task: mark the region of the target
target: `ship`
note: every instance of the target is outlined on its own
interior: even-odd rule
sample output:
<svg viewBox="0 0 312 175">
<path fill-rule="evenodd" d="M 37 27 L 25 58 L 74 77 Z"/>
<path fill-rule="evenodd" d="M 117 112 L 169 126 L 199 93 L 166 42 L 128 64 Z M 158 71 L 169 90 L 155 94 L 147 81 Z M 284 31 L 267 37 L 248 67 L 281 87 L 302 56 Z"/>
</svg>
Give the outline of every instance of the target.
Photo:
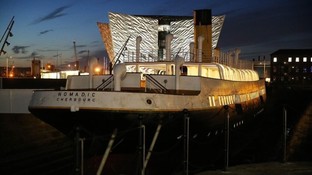
<svg viewBox="0 0 312 175">
<path fill-rule="evenodd" d="M 107 138 L 113 133 L 122 135 L 117 142 L 115 149 L 134 151 L 138 144 L 142 153 L 146 151 L 141 149 L 145 144 L 157 147 L 158 150 L 166 150 L 183 138 L 185 142 L 191 138 L 198 138 L 225 133 L 225 122 L 228 127 L 227 130 L 241 126 L 246 125 L 264 110 L 266 95 L 265 81 L 259 77 L 255 70 L 244 68 L 237 68 L 212 60 L 211 10 L 194 10 L 194 38 L 195 44 L 190 46 L 188 54 L 180 52 L 173 53 L 171 48 L 174 35 L 168 32 L 164 39 L 164 58 L 155 57 L 151 52 L 143 61 L 142 47 L 146 46 L 143 42 L 145 36 L 140 32 L 135 36 L 126 36 L 126 41 L 119 47 L 111 67 L 111 71 L 107 74 L 97 75 L 92 72 L 96 65 L 96 58 L 91 60 L 89 65 L 90 75 L 84 75 L 68 76 L 65 89 L 51 90 L 34 90 L 28 109 L 32 114 L 70 137 L 98 138 L 103 137 Z M 132 59 L 119 59 L 127 49 L 132 49 L 129 45 L 132 40 L 135 47 Z M 105 43 L 109 53 L 115 52 L 109 49 L 109 41 L 113 46 L 114 40 L 113 36 Z M 140 19 L 149 19 L 153 21 L 152 17 L 134 16 Z M 239 50 L 236 50 L 234 59 L 237 60 Z M 119 15 L 112 12 L 111 16 Z"/>
</svg>

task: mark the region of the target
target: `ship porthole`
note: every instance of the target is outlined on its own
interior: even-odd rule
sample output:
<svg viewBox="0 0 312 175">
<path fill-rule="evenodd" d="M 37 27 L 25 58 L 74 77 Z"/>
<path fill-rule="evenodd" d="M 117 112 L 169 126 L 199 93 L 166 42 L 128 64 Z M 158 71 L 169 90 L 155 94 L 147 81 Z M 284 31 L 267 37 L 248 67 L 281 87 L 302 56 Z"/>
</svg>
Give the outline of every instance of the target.
<svg viewBox="0 0 312 175">
<path fill-rule="evenodd" d="M 148 99 L 146 100 L 147 104 L 152 104 L 152 100 Z"/>
</svg>

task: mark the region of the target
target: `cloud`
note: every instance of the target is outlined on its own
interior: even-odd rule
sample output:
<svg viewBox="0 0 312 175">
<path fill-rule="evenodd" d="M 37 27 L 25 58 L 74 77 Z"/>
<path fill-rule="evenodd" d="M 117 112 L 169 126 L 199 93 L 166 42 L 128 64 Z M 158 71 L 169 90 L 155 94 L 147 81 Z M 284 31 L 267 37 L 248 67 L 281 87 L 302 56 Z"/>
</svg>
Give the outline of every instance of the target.
<svg viewBox="0 0 312 175">
<path fill-rule="evenodd" d="M 30 46 L 14 46 L 12 49 L 12 51 L 16 54 L 22 53 L 23 54 L 27 53 L 26 47 L 27 48 Z"/>
<path fill-rule="evenodd" d="M 48 29 L 50 30 L 45 30 L 40 32 L 39 35 L 42 35 L 47 33 L 53 31 L 53 29 Z"/>
<path fill-rule="evenodd" d="M 61 57 L 62 55 L 62 53 L 58 53 L 60 54 L 53 55 L 52 57 L 57 58 Z"/>
<path fill-rule="evenodd" d="M 89 51 L 87 50 L 81 50 L 83 51 L 79 51 L 78 54 L 88 53 L 87 52 Z"/>
<path fill-rule="evenodd" d="M 87 47 L 87 45 L 76 45 L 76 48 L 83 48 Z M 73 46 L 73 48 L 74 48 L 74 47 Z"/>
<path fill-rule="evenodd" d="M 71 6 L 64 6 L 60 7 L 56 9 L 47 15 L 43 17 L 37 19 L 30 24 L 36 24 L 40 23 L 44 21 L 51 20 L 56 18 L 61 17 L 67 14 L 65 13 L 61 13 L 66 9 L 70 7 Z"/>
</svg>

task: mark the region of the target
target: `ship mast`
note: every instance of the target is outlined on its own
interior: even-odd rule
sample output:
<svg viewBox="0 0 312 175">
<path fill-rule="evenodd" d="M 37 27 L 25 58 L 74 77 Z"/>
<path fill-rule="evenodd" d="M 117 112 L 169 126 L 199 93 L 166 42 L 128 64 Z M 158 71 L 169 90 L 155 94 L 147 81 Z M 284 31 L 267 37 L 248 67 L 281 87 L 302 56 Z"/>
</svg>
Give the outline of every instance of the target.
<svg viewBox="0 0 312 175">
<path fill-rule="evenodd" d="M 76 71 L 77 70 L 79 70 L 79 63 L 77 57 L 76 46 L 76 42 L 74 41 L 73 40 L 74 48 L 75 62 Z"/>
<path fill-rule="evenodd" d="M 0 51 L 0 55 L 2 54 L 6 54 L 6 51 L 4 51 L 4 47 L 5 45 L 9 46 L 11 44 L 7 41 L 8 39 L 8 37 L 12 37 L 13 35 L 11 31 L 14 23 L 14 16 L 13 16 L 2 37 L 1 36 L 0 44 L 4 38 L 5 36 L 5 39 L 2 46 Z"/>
</svg>

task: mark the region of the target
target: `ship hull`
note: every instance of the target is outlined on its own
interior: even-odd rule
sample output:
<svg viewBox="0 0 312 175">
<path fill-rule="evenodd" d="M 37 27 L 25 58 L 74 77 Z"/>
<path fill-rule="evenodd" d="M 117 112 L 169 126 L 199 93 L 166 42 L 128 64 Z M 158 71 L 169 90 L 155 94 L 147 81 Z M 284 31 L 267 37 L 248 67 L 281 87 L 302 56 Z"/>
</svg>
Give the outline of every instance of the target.
<svg viewBox="0 0 312 175">
<path fill-rule="evenodd" d="M 82 133 L 79 133 L 85 137 L 106 137 L 107 141 L 109 135 L 116 129 L 125 136 L 128 132 L 130 136 L 128 137 L 139 137 L 135 134 L 139 131 L 140 126 L 144 125 L 146 129 L 148 141 L 152 138 L 158 124 L 162 124 L 161 134 L 159 138 L 165 143 L 175 142 L 178 139 L 183 135 L 185 118 L 189 117 L 190 125 L 190 134 L 200 136 L 206 137 L 210 135 L 215 135 L 223 132 L 226 122 L 227 117 L 229 116 L 230 128 L 233 129 L 237 128 L 242 125 L 246 125 L 264 110 L 262 100 L 258 98 L 242 104 L 229 105 L 216 107 L 208 110 L 189 111 L 186 109 L 180 111 L 170 112 L 163 112 L 159 111 L 155 112 L 140 111 L 142 112 L 126 111 L 114 111 L 90 110 L 80 109 L 79 111 L 73 112 L 67 109 L 54 109 L 44 108 L 36 109 L 30 108 L 30 112 L 35 116 L 56 128 L 70 137 L 75 137 L 75 130 L 79 127 Z"/>
<path fill-rule="evenodd" d="M 111 167 L 126 167 L 122 164 L 129 164 L 129 160 L 135 160 L 131 163 L 135 167 L 128 167 L 130 172 L 136 172 L 135 166 L 139 166 L 140 150 L 142 146 L 142 131 L 140 126 L 143 124 L 145 129 L 144 145 L 146 150 L 150 147 L 158 126 L 162 125 L 153 149 L 152 156 L 147 169 L 151 174 L 156 172 L 161 173 L 180 171 L 183 164 L 185 150 L 185 126 L 186 118 L 189 117 L 189 159 L 193 165 L 200 167 L 211 167 L 216 168 L 223 165 L 224 157 L 224 137 L 227 117 L 229 116 L 229 129 L 231 132 L 231 137 L 236 138 L 231 144 L 231 150 L 234 153 L 248 143 L 242 135 L 242 133 L 254 132 L 248 127 L 254 125 L 254 121 L 260 120 L 264 105 L 259 98 L 241 105 L 246 110 L 238 112 L 236 109 L 239 104 L 233 105 L 229 105 L 227 110 L 224 106 L 208 110 L 200 111 L 159 112 L 150 113 L 127 111 L 120 112 L 112 111 L 81 110 L 74 112 L 65 109 L 61 110 L 50 109 L 30 110 L 33 114 L 45 122 L 50 124 L 70 137 L 75 137 L 79 127 L 79 136 L 85 138 L 85 156 L 87 163 L 96 161 L 98 165 L 104 153 L 107 145 L 114 130 L 117 129 L 117 134 L 110 155 L 109 164 L 103 172 L 109 172 Z M 114 158 L 122 156 L 117 163 Z M 95 172 L 91 169 L 88 169 L 89 172 Z M 122 169 L 118 172 L 122 173 Z"/>
<path fill-rule="evenodd" d="M 219 80 L 215 79 L 191 77 L 199 82 L 202 89 L 197 93 L 182 94 L 172 93 L 132 92 L 126 91 L 115 91 L 77 90 L 41 91 L 35 91 L 29 105 L 29 111 L 35 116 L 58 129 L 65 134 L 73 138 L 78 128 L 82 137 L 102 137 L 108 140 L 112 132 L 117 128 L 119 135 L 127 135 L 127 133 L 136 133 L 144 125 L 146 132 L 147 142 L 150 142 L 155 132 L 157 126 L 161 124 L 162 128 L 158 140 L 163 139 L 165 143 L 173 143 L 183 135 L 185 118 L 189 118 L 189 123 L 190 127 L 189 131 L 191 135 L 208 135 L 217 134 L 224 131 L 225 119 L 229 116 L 230 127 L 235 128 L 246 123 L 262 111 L 266 99 L 264 81 L 243 82 Z M 186 83 L 190 81 L 187 77 L 180 77 Z M 196 84 L 194 80 L 192 85 Z M 135 134 L 135 138 L 139 137 Z"/>
<path fill-rule="evenodd" d="M 117 130 L 111 152 L 116 155 L 117 153 L 138 155 L 148 153 L 147 149 L 152 145 L 154 138 L 156 138 L 150 167 L 155 164 L 164 164 L 176 167 L 183 162 L 187 139 L 190 145 L 190 159 L 198 164 L 209 161 L 211 163 L 223 160 L 224 138 L 226 131 L 232 131 L 247 127 L 263 110 L 266 98 L 265 86 L 263 81 L 233 81 L 199 77 L 180 76 L 180 90 L 170 88 L 166 93 L 149 91 L 150 87 L 146 85 L 145 89 L 141 88 L 140 84 L 133 85 L 133 82 L 140 82 L 140 74 L 128 74 L 122 81 L 121 88 L 95 90 L 85 85 L 90 81 L 85 77 L 79 76 L 68 81 L 66 90 L 48 91 L 34 91 L 28 110 L 35 116 L 59 130 L 69 137 L 76 138 L 85 138 L 85 156 L 90 158 L 96 156 L 103 155 L 107 144 L 110 140 L 112 133 Z M 167 82 L 167 88 L 170 82 L 174 82 L 174 76 L 161 76 L 155 75 L 154 78 L 159 82 Z M 157 157 L 163 160 L 166 157 L 172 157 L 171 162 L 157 161 Z M 202 157 L 198 160 L 201 154 L 209 156 L 209 158 Z M 239 137 L 236 141 L 244 139 Z M 139 162 L 141 158 L 135 157 Z M 97 86 L 98 82 L 92 82 Z M 245 130 L 241 132 L 249 132 Z"/>
</svg>

